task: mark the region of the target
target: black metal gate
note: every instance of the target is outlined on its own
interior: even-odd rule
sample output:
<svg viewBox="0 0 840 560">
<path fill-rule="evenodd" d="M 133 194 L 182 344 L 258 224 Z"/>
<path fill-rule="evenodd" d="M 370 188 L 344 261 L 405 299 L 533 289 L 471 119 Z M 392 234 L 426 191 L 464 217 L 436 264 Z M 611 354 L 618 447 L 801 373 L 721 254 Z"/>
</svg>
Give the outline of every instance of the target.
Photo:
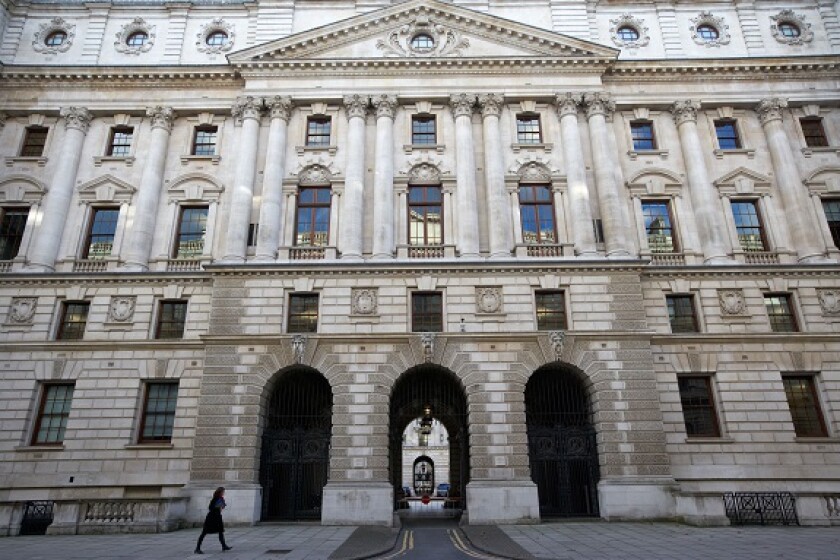
<svg viewBox="0 0 840 560">
<path fill-rule="evenodd" d="M 20 529 L 20 535 L 45 535 L 48 527 L 53 522 L 53 515 L 54 501 L 30 501 L 26 503 L 23 517 Z"/>
<path fill-rule="evenodd" d="M 469 481 L 469 450 L 467 404 L 465 392 L 454 374 L 440 366 L 424 365 L 409 370 L 397 381 L 391 395 L 389 432 L 390 450 L 390 477 L 395 490 L 395 510 L 399 509 L 398 497 L 401 493 L 402 481 L 402 434 L 407 425 L 416 418 L 424 416 L 425 408 L 429 408 L 431 417 L 441 422 L 448 431 L 450 452 L 449 479 L 450 486 L 447 508 L 465 509 L 466 486 Z"/>
<path fill-rule="evenodd" d="M 331 427 L 332 394 L 329 384 L 317 370 L 306 368 L 298 368 L 282 374 L 272 393 L 269 403 L 266 426 L 263 433 L 260 472 L 260 479 L 263 489 L 262 520 L 285 520 L 320 519 L 323 490 L 328 480 Z"/>
<path fill-rule="evenodd" d="M 525 392 L 526 414 L 531 475 L 538 489 L 541 516 L 570 517 L 598 516 L 597 483 L 599 479 L 599 472 L 595 431 L 591 421 L 591 413 L 586 389 L 576 374 L 559 367 L 546 367 L 535 372 L 527 384 Z"/>
</svg>

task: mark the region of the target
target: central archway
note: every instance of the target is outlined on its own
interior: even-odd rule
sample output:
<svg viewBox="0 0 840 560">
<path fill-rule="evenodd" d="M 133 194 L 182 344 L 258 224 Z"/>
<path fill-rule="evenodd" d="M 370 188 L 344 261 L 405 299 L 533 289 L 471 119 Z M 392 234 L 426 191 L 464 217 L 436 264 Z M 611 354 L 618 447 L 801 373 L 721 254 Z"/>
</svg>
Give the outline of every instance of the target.
<svg viewBox="0 0 840 560">
<path fill-rule="evenodd" d="M 390 398 L 389 439 L 390 478 L 393 486 L 395 499 L 394 507 L 397 511 L 402 490 L 403 433 L 408 424 L 418 418 L 436 419 L 445 427 L 449 436 L 449 487 L 446 508 L 461 510 L 465 504 L 466 486 L 469 481 L 469 452 L 467 402 L 465 391 L 456 376 L 450 371 L 442 367 L 433 365 L 422 365 L 407 370 L 395 384 Z"/>
</svg>

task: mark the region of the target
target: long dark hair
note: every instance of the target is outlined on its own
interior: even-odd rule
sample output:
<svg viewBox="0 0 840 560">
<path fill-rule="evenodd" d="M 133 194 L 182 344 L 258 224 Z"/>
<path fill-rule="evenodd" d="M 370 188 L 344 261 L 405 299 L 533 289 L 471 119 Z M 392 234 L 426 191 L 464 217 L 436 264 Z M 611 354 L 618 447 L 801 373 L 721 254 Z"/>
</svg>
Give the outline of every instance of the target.
<svg viewBox="0 0 840 560">
<path fill-rule="evenodd" d="M 218 487 L 214 493 L 213 496 L 212 500 L 214 501 L 220 498 L 223 493 L 224 493 L 225 489 L 224 487 Z"/>
</svg>

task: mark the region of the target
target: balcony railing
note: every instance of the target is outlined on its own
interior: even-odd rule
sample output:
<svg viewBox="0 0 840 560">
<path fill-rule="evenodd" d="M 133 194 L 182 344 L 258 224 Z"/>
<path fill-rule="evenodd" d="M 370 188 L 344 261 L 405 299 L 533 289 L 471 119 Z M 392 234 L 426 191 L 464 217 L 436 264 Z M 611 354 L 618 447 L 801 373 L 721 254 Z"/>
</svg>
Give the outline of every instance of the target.
<svg viewBox="0 0 840 560">
<path fill-rule="evenodd" d="M 743 253 L 746 264 L 779 264 L 779 254 L 775 252 L 763 251 L 751 251 Z"/>
<path fill-rule="evenodd" d="M 12 262 L 14 261 L 0 261 L 0 273 L 6 273 L 11 272 L 12 268 Z"/>
<path fill-rule="evenodd" d="M 181 259 L 177 258 L 167 260 L 166 270 L 170 272 L 191 272 L 200 271 L 202 267 L 202 260 L 196 258 L 194 259 Z"/>
<path fill-rule="evenodd" d="M 93 273 L 103 272 L 107 271 L 108 261 L 104 260 L 76 260 L 73 265 L 73 271 L 76 272 Z"/>
<path fill-rule="evenodd" d="M 412 245 L 408 247 L 408 257 L 411 258 L 421 259 L 438 258 L 444 258 L 444 245 Z"/>
<path fill-rule="evenodd" d="M 658 266 L 679 266 L 685 264 L 685 255 L 682 253 L 672 253 L 658 252 L 649 254 L 651 261 L 651 265 Z"/>
<path fill-rule="evenodd" d="M 325 247 L 291 247 L 289 255 L 290 260 L 321 260 L 325 258 Z"/>
</svg>

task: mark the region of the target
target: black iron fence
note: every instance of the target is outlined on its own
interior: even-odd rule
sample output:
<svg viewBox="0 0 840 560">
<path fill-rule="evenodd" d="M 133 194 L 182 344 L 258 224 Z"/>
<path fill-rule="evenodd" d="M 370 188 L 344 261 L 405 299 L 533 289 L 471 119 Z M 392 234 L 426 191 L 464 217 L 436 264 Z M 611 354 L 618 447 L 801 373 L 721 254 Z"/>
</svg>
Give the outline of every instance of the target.
<svg viewBox="0 0 840 560">
<path fill-rule="evenodd" d="M 724 494 L 724 499 L 727 517 L 733 525 L 757 524 L 764 525 L 774 524 L 787 525 L 799 525 L 795 497 L 789 492 L 730 492 Z"/>
<path fill-rule="evenodd" d="M 25 507 L 19 535 L 45 535 L 47 528 L 53 521 L 53 517 L 54 501 L 28 501 Z"/>
</svg>

